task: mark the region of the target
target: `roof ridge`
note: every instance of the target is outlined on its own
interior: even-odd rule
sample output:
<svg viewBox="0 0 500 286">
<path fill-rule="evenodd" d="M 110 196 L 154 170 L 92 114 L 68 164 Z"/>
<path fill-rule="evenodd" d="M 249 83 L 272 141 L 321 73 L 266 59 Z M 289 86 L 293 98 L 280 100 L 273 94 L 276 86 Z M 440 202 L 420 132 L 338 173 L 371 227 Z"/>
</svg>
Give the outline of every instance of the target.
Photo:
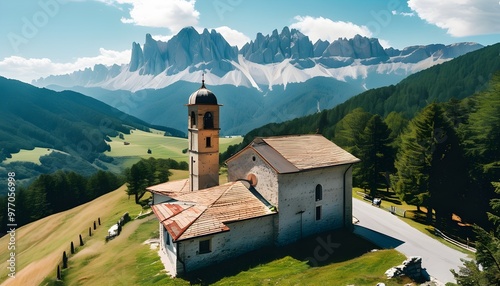
<svg viewBox="0 0 500 286">
<path fill-rule="evenodd" d="M 224 194 L 235 184 L 233 183 L 224 191 L 223 191 L 221 195 L 212 202 L 212 204 L 206 206 L 206 208 L 193 220 L 184 227 L 181 232 L 177 235 L 175 239 L 177 240 L 177 238 L 181 237 L 185 232 L 185 231 L 189 229 L 189 227 L 193 224 L 208 210 L 213 206 L 215 202 L 219 200 L 222 196 Z M 194 204 L 193 206 L 190 207 L 194 207 Z"/>
</svg>

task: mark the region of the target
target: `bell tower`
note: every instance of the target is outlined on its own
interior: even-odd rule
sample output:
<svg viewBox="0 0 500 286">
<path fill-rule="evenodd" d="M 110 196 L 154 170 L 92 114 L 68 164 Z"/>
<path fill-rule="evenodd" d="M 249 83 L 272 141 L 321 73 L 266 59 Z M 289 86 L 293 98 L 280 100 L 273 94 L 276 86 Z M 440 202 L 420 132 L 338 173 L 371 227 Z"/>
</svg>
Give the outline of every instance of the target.
<svg viewBox="0 0 500 286">
<path fill-rule="evenodd" d="M 204 78 L 203 78 L 201 87 L 190 95 L 188 105 L 188 113 L 189 169 L 190 191 L 194 191 L 219 185 L 219 107 L 222 106 L 217 103 L 217 99 L 213 93 L 205 87 Z"/>
</svg>

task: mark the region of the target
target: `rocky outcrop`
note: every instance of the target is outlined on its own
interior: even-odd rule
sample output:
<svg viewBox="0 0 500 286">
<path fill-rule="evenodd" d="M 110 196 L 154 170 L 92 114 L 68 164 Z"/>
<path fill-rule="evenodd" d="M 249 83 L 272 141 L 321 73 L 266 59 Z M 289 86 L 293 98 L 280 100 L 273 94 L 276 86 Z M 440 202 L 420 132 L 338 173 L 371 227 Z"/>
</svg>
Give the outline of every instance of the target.
<svg viewBox="0 0 500 286">
<path fill-rule="evenodd" d="M 384 273 L 389 279 L 397 277 L 406 276 L 417 282 L 424 282 L 429 280 L 429 277 L 423 273 L 421 264 L 422 262 L 422 258 L 418 256 L 412 256 L 404 261 L 401 265 L 391 268 Z"/>
</svg>

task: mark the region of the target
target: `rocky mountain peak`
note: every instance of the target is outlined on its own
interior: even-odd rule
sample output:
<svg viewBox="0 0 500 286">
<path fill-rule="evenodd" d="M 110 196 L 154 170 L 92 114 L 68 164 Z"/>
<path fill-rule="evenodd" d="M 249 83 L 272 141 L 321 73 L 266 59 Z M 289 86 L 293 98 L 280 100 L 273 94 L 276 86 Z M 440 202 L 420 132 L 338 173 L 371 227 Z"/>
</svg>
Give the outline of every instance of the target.
<svg viewBox="0 0 500 286">
<path fill-rule="evenodd" d="M 280 34 L 276 28 L 270 35 L 265 36 L 261 33 L 258 33 L 255 40 L 243 46 L 240 52 L 245 58 L 253 62 L 263 64 L 282 62 L 285 59 L 304 59 L 313 56 L 313 46 L 308 37 L 304 35 L 299 31 L 295 29 L 290 30 L 288 27 L 284 27 Z"/>
</svg>

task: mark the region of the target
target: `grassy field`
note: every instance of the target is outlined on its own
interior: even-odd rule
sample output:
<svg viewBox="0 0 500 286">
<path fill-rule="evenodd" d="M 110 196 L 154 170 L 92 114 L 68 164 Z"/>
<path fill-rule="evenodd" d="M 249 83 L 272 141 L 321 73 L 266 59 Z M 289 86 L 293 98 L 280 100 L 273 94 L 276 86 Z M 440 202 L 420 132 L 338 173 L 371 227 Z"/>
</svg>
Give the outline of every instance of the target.
<svg viewBox="0 0 500 286">
<path fill-rule="evenodd" d="M 97 232 L 84 248 L 69 260 L 69 268 L 63 272 L 63 283 L 55 283 L 53 278 L 45 279 L 47 285 L 323 285 L 375 285 L 379 282 L 384 282 L 388 285 L 401 285 L 412 281 L 406 280 L 387 280 L 384 276 L 384 272 L 391 267 L 400 264 L 406 257 L 394 250 L 383 250 L 375 252 L 368 252 L 372 245 L 351 234 L 341 233 L 337 236 L 335 241 L 341 244 L 340 248 L 319 265 L 309 265 L 307 255 L 311 255 L 319 243 L 313 238 L 300 245 L 296 245 L 271 254 L 267 252 L 257 258 L 254 253 L 204 271 L 192 274 L 187 278 L 170 278 L 165 272 L 157 254 L 157 249 L 152 249 L 145 241 L 158 235 L 158 224 L 153 215 L 140 220 L 133 221 L 125 225 L 121 235 L 107 243 L 103 243 L 104 231 Z"/>
<path fill-rule="evenodd" d="M 20 150 L 20 152 L 13 154 L 12 153 L 12 158 L 9 158 L 4 161 L 4 163 L 10 163 L 15 161 L 19 161 L 30 162 L 37 164 L 41 164 L 39 157 L 47 155 L 53 152 L 62 152 L 60 151 L 48 148 L 43 148 L 37 147 L 32 150 Z"/>
<path fill-rule="evenodd" d="M 61 259 L 63 250 L 68 252 L 72 240 L 77 246 L 80 233 L 84 238 L 88 237 L 88 228 L 92 226 L 94 221 L 100 217 L 102 224 L 96 231 L 96 235 L 101 237 L 111 225 L 115 223 L 123 213 L 128 211 L 132 217 L 136 216 L 141 210 L 140 206 L 136 205 L 132 199 L 128 200 L 123 187 L 88 203 L 67 211 L 55 214 L 22 227 L 16 230 L 16 265 L 17 271 L 15 279 L 7 278 L 7 259 L 9 255 L 6 247 L 0 251 L 0 281 L 5 285 L 37 285 L 48 275 L 55 275 L 56 265 Z M 6 246 L 9 238 L 5 236 L 0 239 L 0 245 Z"/>
<path fill-rule="evenodd" d="M 117 137 L 111 137 L 112 141 L 107 143 L 111 146 L 111 151 L 104 153 L 109 156 L 115 158 L 115 162 L 121 167 L 117 168 L 109 164 L 106 164 L 110 169 L 119 172 L 120 170 L 131 166 L 142 158 L 147 158 L 151 157 L 158 158 L 170 158 L 179 161 L 187 161 L 189 156 L 181 151 L 188 148 L 188 142 L 186 138 L 180 138 L 176 137 L 164 136 L 162 131 L 158 131 L 146 132 L 138 130 L 132 130 L 131 134 L 124 134 L 124 140 Z M 44 148 L 36 148 L 32 150 L 22 150 L 16 154 L 12 154 L 12 158 L 7 159 L 2 163 L 10 163 L 16 161 L 32 162 L 36 164 L 40 164 L 39 157 L 47 155 L 56 150 Z M 239 144 L 243 139 L 243 137 L 234 136 L 236 137 L 226 138 L 224 137 L 219 139 L 219 150 L 222 154 L 230 145 Z M 151 154 L 148 154 L 148 149 L 151 150 Z M 126 146 L 124 142 L 130 143 Z"/>
<path fill-rule="evenodd" d="M 182 153 L 182 150 L 188 148 L 188 143 L 187 139 L 183 138 L 163 136 L 162 134 L 146 132 L 138 130 L 133 130 L 131 134 L 125 135 L 123 140 L 118 137 L 113 137 L 111 142 L 107 143 L 111 146 L 111 151 L 105 154 L 114 157 L 135 157 L 148 158 L 152 156 L 159 158 L 170 158 L 179 161 L 187 161 L 187 154 Z M 220 148 L 220 152 L 224 152 L 229 145 L 237 144 L 241 142 L 243 138 L 241 137 L 234 137 L 230 138 L 219 138 Z M 147 153 L 148 149 L 152 150 L 151 155 Z M 129 145 L 123 143 L 128 141 Z"/>
</svg>

